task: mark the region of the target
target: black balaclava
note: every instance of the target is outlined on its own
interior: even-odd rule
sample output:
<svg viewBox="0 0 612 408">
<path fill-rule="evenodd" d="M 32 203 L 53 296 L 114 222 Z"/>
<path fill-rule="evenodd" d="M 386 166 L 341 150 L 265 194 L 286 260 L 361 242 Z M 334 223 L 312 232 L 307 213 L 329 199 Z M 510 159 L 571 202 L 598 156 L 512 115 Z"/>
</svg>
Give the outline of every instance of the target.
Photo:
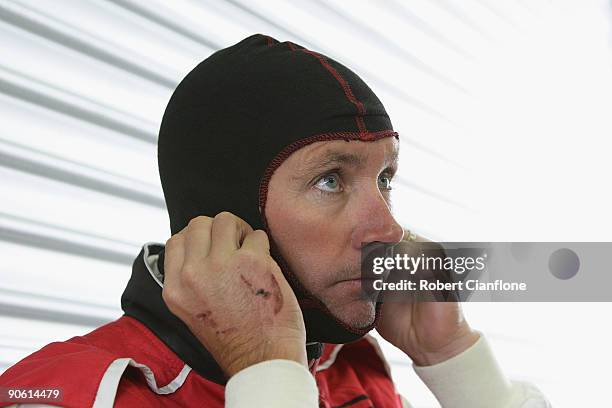
<svg viewBox="0 0 612 408">
<path fill-rule="evenodd" d="M 254 229 L 266 229 L 270 240 L 271 252 L 294 291 L 302 309 L 308 342 L 345 343 L 358 339 L 375 326 L 359 329 L 350 327 L 334 317 L 323 303 L 303 287 L 280 254 L 265 219 L 268 184 L 273 173 L 291 153 L 311 143 L 328 140 L 350 140 L 373 141 L 385 137 L 398 137 L 381 102 L 369 87 L 355 73 L 332 59 L 288 41 L 282 43 L 266 35 L 255 34 L 230 47 L 217 51 L 194 68 L 177 87 L 167 106 L 159 132 L 158 157 L 160 175 L 170 219 L 171 233 L 175 234 L 184 228 L 192 218 L 201 215 L 213 217 L 221 211 L 228 211 L 242 218 Z"/>
</svg>

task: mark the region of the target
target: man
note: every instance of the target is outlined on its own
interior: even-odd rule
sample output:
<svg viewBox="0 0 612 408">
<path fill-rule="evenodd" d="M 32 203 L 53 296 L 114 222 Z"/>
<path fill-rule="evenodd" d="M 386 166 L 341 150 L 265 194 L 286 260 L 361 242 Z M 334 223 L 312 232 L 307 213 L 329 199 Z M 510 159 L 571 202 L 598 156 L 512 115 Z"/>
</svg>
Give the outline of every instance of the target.
<svg viewBox="0 0 612 408">
<path fill-rule="evenodd" d="M 500 371 L 482 334 L 472 329 L 464 319 L 458 303 L 377 303 L 361 297 L 360 250 L 374 243 L 398 244 L 404 237 L 404 231 L 391 215 L 391 182 L 397 167 L 399 139 L 380 100 L 356 74 L 332 59 L 294 44 L 258 34 L 217 52 L 198 65 L 178 86 L 166 108 L 159 136 L 159 169 L 169 214 L 172 236 L 165 245 L 146 244 L 134 263 L 132 276 L 121 300 L 125 316 L 86 335 L 49 345 L 10 368 L 0 379 L 0 386 L 57 388 L 63 391 L 61 405 L 71 407 L 96 406 L 319 407 L 400 407 L 409 405 L 396 393 L 388 367 L 374 340 L 366 334 L 374 328 L 412 360 L 416 370 L 444 407 L 549 407 L 542 394 L 527 384 L 509 382 Z"/>
</svg>

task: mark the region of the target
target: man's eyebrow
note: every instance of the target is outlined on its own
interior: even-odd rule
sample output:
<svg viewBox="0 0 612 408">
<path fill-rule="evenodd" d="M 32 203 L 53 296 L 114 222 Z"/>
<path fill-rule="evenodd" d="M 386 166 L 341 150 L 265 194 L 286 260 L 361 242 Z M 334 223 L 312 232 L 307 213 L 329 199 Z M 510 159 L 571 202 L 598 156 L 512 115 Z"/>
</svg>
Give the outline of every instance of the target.
<svg viewBox="0 0 612 408">
<path fill-rule="evenodd" d="M 328 168 L 334 165 L 345 165 L 356 168 L 362 168 L 367 160 L 367 156 L 335 150 L 331 150 L 326 152 L 322 157 L 318 157 L 314 159 L 308 160 L 301 166 L 300 172 L 303 174 L 310 174 L 318 170 Z M 389 167 L 394 167 L 397 165 L 398 155 L 399 154 L 398 150 L 394 150 L 387 158 L 384 164 Z"/>
<path fill-rule="evenodd" d="M 342 165 L 358 168 L 363 167 L 368 157 L 358 154 L 342 152 L 335 150 L 329 150 L 322 156 L 307 160 L 300 166 L 301 173 L 309 174 L 321 169 L 325 169 L 333 166 Z"/>
<path fill-rule="evenodd" d="M 385 163 L 386 166 L 396 168 L 398 164 L 399 158 L 399 151 L 398 149 L 394 149 L 389 156 L 387 156 Z"/>
</svg>

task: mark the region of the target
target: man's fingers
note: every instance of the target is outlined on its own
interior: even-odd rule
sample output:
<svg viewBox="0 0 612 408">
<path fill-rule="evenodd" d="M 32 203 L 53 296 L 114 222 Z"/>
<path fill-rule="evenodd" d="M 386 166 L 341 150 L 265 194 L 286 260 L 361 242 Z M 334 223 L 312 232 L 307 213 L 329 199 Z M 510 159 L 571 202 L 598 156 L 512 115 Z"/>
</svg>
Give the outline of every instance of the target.
<svg viewBox="0 0 612 408">
<path fill-rule="evenodd" d="M 215 216 L 212 223 L 211 242 L 210 253 L 212 257 L 219 257 L 216 259 L 225 259 L 239 249 L 245 237 L 253 231 L 250 225 L 240 218 L 228 212 L 221 212 Z"/>
<path fill-rule="evenodd" d="M 242 249 L 250 250 L 256 253 L 264 254 L 269 255 L 270 247 L 269 240 L 266 232 L 262 230 L 255 230 L 247 235 L 244 239 L 241 248 Z"/>
<path fill-rule="evenodd" d="M 404 228 L 404 233 L 403 237 L 402 242 L 433 242 L 428 239 L 415 233 L 408 229 Z"/>
<path fill-rule="evenodd" d="M 190 221 L 187 227 L 181 232 L 185 237 L 185 263 L 188 265 L 200 265 L 209 254 L 212 240 L 211 231 L 213 222 L 212 218 L 205 216 L 198 216 Z"/>
<path fill-rule="evenodd" d="M 165 251 L 164 260 L 164 286 L 171 285 L 177 282 L 179 277 L 179 273 L 183 265 L 185 253 L 184 236 L 185 235 L 180 232 L 171 237 L 166 243 L 164 250 Z"/>
</svg>

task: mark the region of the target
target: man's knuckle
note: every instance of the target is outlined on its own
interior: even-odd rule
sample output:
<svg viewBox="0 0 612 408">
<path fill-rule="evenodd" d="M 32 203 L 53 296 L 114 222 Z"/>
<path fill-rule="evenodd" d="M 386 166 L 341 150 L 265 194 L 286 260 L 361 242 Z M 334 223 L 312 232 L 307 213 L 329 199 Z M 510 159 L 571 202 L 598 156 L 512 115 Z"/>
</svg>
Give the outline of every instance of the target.
<svg viewBox="0 0 612 408">
<path fill-rule="evenodd" d="M 235 215 L 228 211 L 220 211 L 214 218 L 214 222 L 220 222 L 224 223 L 229 222 L 237 222 L 237 218 Z"/>
<path fill-rule="evenodd" d="M 266 231 L 259 229 L 252 231 L 251 234 L 254 234 L 257 239 L 259 239 L 263 240 L 267 242 L 269 241 L 268 236 L 268 235 L 266 232 Z"/>
<path fill-rule="evenodd" d="M 170 286 L 164 286 L 164 287 L 162 291 L 162 298 L 166 304 L 170 307 L 172 307 L 177 304 L 178 297 L 174 288 Z"/>
<path fill-rule="evenodd" d="M 167 248 L 174 248 L 180 246 L 180 244 L 182 240 L 180 236 L 176 234 L 172 236 L 167 240 L 166 239 L 165 246 Z"/>
<path fill-rule="evenodd" d="M 198 216 L 191 219 L 188 224 L 188 228 L 191 229 L 196 229 L 209 227 L 211 223 L 211 221 L 210 217 L 204 216 Z"/>
<path fill-rule="evenodd" d="M 181 280 L 187 285 L 191 284 L 196 281 L 198 276 L 200 273 L 200 268 L 196 265 L 190 262 L 185 262 L 181 270 Z"/>
</svg>

